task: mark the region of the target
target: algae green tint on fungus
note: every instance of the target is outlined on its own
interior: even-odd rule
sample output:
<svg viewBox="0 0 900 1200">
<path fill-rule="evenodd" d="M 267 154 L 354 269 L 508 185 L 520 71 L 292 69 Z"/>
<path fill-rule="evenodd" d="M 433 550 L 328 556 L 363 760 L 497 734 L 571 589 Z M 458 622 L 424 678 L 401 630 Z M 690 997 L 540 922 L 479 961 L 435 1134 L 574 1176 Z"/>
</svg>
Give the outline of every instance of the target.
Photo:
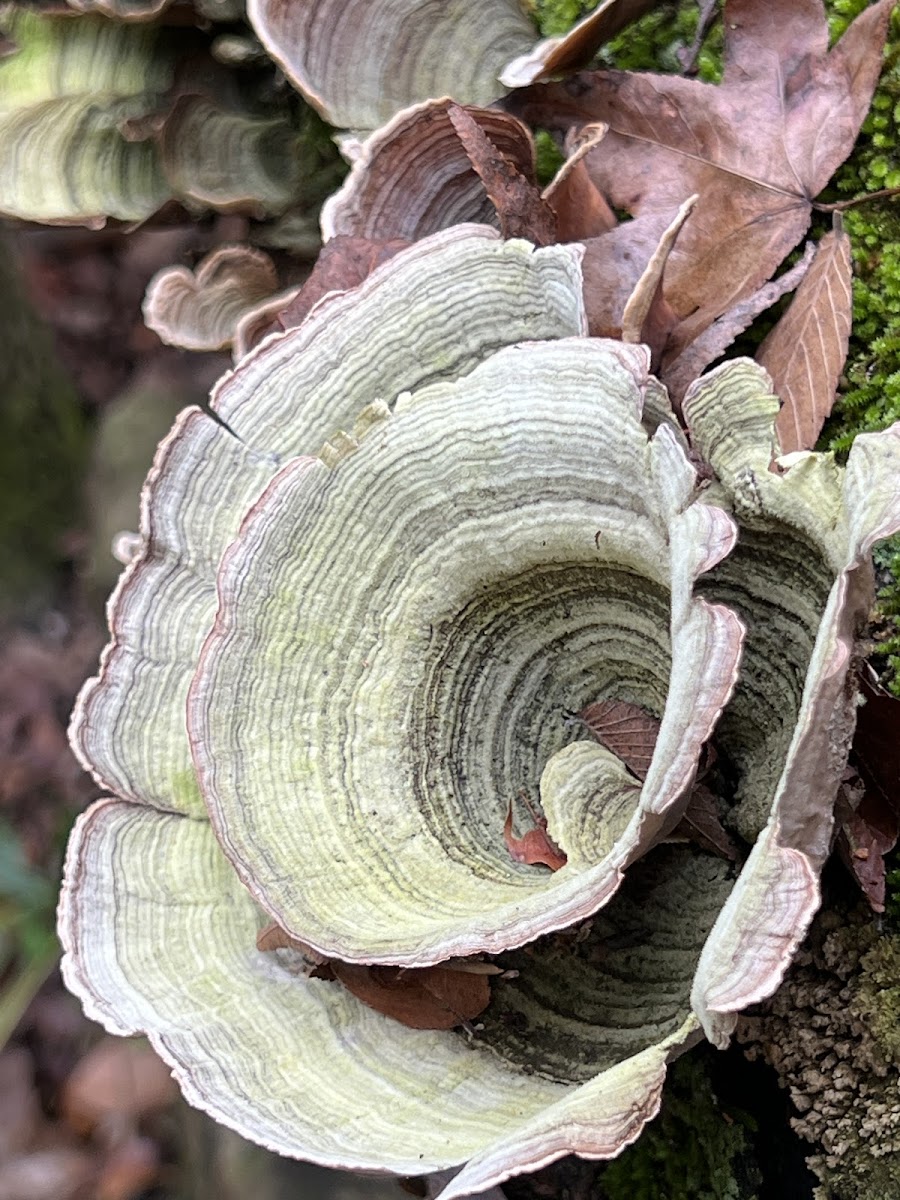
<svg viewBox="0 0 900 1200">
<path fill-rule="evenodd" d="M 726 1045 L 739 1010 L 775 990 L 819 902 L 819 882 L 855 714 L 854 645 L 871 596 L 870 546 L 900 526 L 900 427 L 856 440 L 845 469 L 827 455 L 795 455 L 773 467 L 777 405 L 764 370 L 739 359 L 696 381 L 683 403 L 692 445 L 670 412 L 644 347 L 586 337 L 579 245 L 538 248 L 463 225 L 404 249 L 354 290 L 325 300 L 299 327 L 261 343 L 214 390 L 211 416 L 187 409 L 161 447 L 145 487 L 140 548 L 110 602 L 111 641 L 73 716 L 72 744 L 108 794 L 82 817 L 71 840 L 60 917 L 67 981 L 91 1014 L 117 1033 L 145 1032 L 172 1067 L 188 1099 L 243 1134 L 280 1152 L 334 1166 L 415 1174 L 459 1167 L 444 1196 L 464 1196 L 568 1154 L 613 1158 L 658 1111 L 667 1062 L 702 1035 Z M 358 998 L 348 982 L 362 974 L 416 978 L 437 966 L 490 975 L 490 1003 L 454 1028 L 414 1028 Z M 641 780 L 574 715 L 605 699 L 636 706 L 659 722 L 651 759 Z M 712 751 L 705 783 L 740 850 L 735 863 L 673 836 Z M 528 803 L 555 850 L 554 870 L 523 858 L 505 822 Z"/>
</svg>

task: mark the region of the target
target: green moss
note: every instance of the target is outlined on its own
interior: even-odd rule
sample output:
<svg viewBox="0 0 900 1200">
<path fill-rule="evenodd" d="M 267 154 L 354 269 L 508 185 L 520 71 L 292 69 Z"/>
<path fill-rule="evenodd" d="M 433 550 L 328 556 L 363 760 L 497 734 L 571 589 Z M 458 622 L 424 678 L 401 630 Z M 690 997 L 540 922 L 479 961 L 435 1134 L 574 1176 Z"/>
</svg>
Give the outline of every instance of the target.
<svg viewBox="0 0 900 1200">
<path fill-rule="evenodd" d="M 880 937 L 861 960 L 862 972 L 853 1001 L 853 1008 L 866 1023 L 883 1054 L 892 1062 L 900 1063 L 900 936 Z"/>
<path fill-rule="evenodd" d="M 600 1176 L 600 1200 L 754 1200 L 760 1179 L 751 1147 L 752 1121 L 744 1114 L 732 1111 L 727 1116 L 721 1111 L 701 1057 L 692 1053 L 679 1059 L 670 1070 L 659 1117 L 649 1125 L 639 1140 L 605 1168 Z"/>
<path fill-rule="evenodd" d="M 566 157 L 549 131 L 538 129 L 535 134 L 536 164 L 536 173 L 539 184 L 544 187 L 551 181 L 562 164 Z"/>
</svg>

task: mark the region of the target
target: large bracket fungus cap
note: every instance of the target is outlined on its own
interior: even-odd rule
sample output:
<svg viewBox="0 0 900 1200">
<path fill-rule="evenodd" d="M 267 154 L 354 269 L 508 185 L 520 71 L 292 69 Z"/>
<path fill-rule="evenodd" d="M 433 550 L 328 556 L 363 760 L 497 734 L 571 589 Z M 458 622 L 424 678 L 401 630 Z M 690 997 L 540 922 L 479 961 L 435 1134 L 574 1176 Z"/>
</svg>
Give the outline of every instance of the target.
<svg viewBox="0 0 900 1200">
<path fill-rule="evenodd" d="M 688 994 L 703 941 L 732 886 L 728 865 L 683 847 L 660 847 L 634 865 L 562 976 L 554 938 L 523 951 L 535 970 L 494 984 L 499 1010 L 472 1044 L 456 1033 L 410 1029 L 370 1009 L 336 985 L 304 974 L 294 952 L 256 949 L 263 914 L 222 853 L 193 775 L 184 715 L 188 689 L 208 635 L 204 666 L 192 693 L 191 731 L 222 837 L 241 830 L 224 812 L 228 799 L 210 766 L 208 744 L 233 733 L 217 702 L 206 719 L 201 699 L 215 673 L 234 668 L 225 644 L 235 609 L 229 598 L 216 622 L 216 570 L 224 596 L 241 593 L 240 562 L 275 580 L 280 562 L 256 562 L 247 550 L 258 537 L 280 560 L 307 538 L 336 594 L 301 600 L 309 645 L 385 632 L 382 661 L 397 651 L 399 670 L 447 714 L 485 711 L 498 740 L 496 764 L 552 765 L 543 796 L 572 857 L 561 883 L 595 872 L 599 841 L 613 839 L 621 863 L 648 846 L 677 814 L 701 742 L 730 691 L 741 632 L 735 616 L 694 596 L 694 581 L 732 545 L 733 525 L 723 510 L 696 503 L 693 474 L 677 436 L 665 423 L 651 437 L 640 424 L 647 358 L 640 349 L 585 341 L 578 248 L 503 243 L 484 228 L 451 230 L 399 254 L 352 293 L 329 300 L 298 329 L 260 346 L 217 390 L 212 403 L 223 424 L 191 409 L 161 447 L 144 494 L 140 552 L 109 606 L 113 636 L 98 677 L 84 689 L 73 723 L 74 745 L 116 797 L 100 802 L 80 819 L 70 845 L 59 917 L 66 979 L 91 1013 L 116 1032 L 147 1031 L 191 1100 L 257 1142 L 329 1165 L 414 1173 L 468 1164 L 449 1191 L 461 1196 L 570 1152 L 609 1158 L 634 1138 L 658 1109 L 666 1059 L 697 1032 Z M 433 811 L 413 806 L 391 838 L 419 825 L 428 868 L 462 877 L 466 892 L 519 895 L 532 912 L 560 887 L 538 867 L 519 866 L 501 855 L 504 795 L 489 792 L 494 755 L 481 749 L 470 721 L 463 748 L 480 775 L 463 795 L 481 829 L 463 836 L 437 757 L 421 766 L 439 771 Z M 643 793 L 601 748 L 571 737 L 558 709 L 607 687 L 671 710 Z M 383 763 L 407 714 L 384 674 L 365 675 L 358 654 L 339 687 L 352 688 L 320 763 L 343 755 L 350 728 Z M 485 680 L 509 702 L 498 707 L 473 675 L 482 648 L 464 635 L 487 616 L 498 657 Z M 570 821 L 560 801 L 569 793 L 582 807 L 590 789 L 604 791 L 613 805 L 606 821 Z M 273 548 L 270 505 L 279 493 L 302 509 L 303 521 Z M 354 538 L 368 585 L 387 589 L 377 608 L 340 569 Z M 453 616 L 453 599 L 466 603 L 417 667 L 410 650 L 425 649 L 425 611 Z M 322 853 L 329 853 L 349 806 L 324 814 Z M 376 693 L 385 687 L 384 727 L 357 725 Z M 283 680 L 279 646 L 251 644 L 255 668 L 265 657 Z M 427 759 L 442 731 L 412 723 Z M 343 850 L 321 869 L 359 875 Z M 349 511 L 360 524 L 334 542 L 334 521 Z M 346 838 L 365 853 L 369 813 Z M 294 678 L 275 706 L 284 718 L 300 684 Z M 246 797 L 266 826 L 268 796 Z M 279 747 L 274 753 L 296 757 L 306 735 Z M 264 612 L 249 606 L 250 630 Z M 647 664 L 648 638 L 659 660 Z"/>
<path fill-rule="evenodd" d="M 219 617 L 203 651 L 191 695 L 189 722 L 200 786 L 224 849 L 253 894 L 284 929 L 328 955 L 349 961 L 421 965 L 482 951 L 497 952 L 588 916 L 613 895 L 624 869 L 679 819 L 699 758 L 736 678 L 742 629 L 732 612 L 693 596 L 694 579 L 730 551 L 736 530 L 722 509 L 693 503 L 696 473 L 668 425 L 649 437 L 641 422 L 648 356 L 644 348 L 583 338 L 502 348 L 462 379 L 412 392 L 331 468 L 308 458 L 287 465 L 252 509 L 219 571 Z M 606 695 L 637 701 L 662 717 L 656 750 L 643 788 L 613 755 L 593 741 L 574 742 L 569 714 Z M 552 837 L 569 859 L 555 875 L 513 862 L 503 839 L 504 815 L 521 790 L 541 803 Z"/>
</svg>

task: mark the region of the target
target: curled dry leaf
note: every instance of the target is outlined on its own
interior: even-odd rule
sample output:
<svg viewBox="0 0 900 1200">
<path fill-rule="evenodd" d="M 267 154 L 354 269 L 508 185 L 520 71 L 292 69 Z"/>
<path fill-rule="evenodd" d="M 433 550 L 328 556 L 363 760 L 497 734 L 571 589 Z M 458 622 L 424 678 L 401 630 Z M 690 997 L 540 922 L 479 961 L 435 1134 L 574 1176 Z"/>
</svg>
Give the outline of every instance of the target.
<svg viewBox="0 0 900 1200">
<path fill-rule="evenodd" d="M 450 1029 L 475 1017 L 486 1008 L 490 1000 L 489 976 L 500 973 L 500 968 L 474 960 L 457 960 L 424 968 L 399 968 L 346 963 L 324 956 L 289 934 L 273 921 L 259 932 L 256 939 L 257 949 L 268 951 L 287 949 L 298 952 L 305 962 L 307 971 L 312 977 L 339 982 L 353 995 L 374 1010 L 410 1028 L 423 1029 Z"/>
<path fill-rule="evenodd" d="M 895 809 L 885 804 L 882 797 L 860 785 L 859 790 L 863 792 L 861 800 L 850 782 L 842 785 L 836 811 L 839 824 L 837 847 L 842 860 L 855 879 L 873 911 L 879 913 L 884 912 L 886 887 L 885 870 L 885 857 L 896 846 L 900 832 L 900 817 Z"/>
<path fill-rule="evenodd" d="M 193 271 L 183 266 L 166 267 L 155 275 L 148 286 L 143 308 L 145 323 L 166 343 L 193 350 L 215 350 L 231 345 L 240 320 L 278 289 L 278 279 L 274 264 L 265 253 L 242 246 L 222 246 L 206 256 Z"/>
<path fill-rule="evenodd" d="M 666 264 L 682 228 L 699 198 L 695 195 L 688 198 L 681 206 L 675 218 L 665 231 L 626 304 L 622 316 L 622 340 L 626 342 L 641 342 L 650 346 L 654 364 L 658 361 L 676 319 L 676 314 L 664 296 L 663 283 Z"/>
<path fill-rule="evenodd" d="M 413 1029 L 449 1030 L 480 1015 L 490 1002 L 490 981 L 487 975 L 438 966 L 417 969 L 349 964 L 332 961 L 330 967 L 335 977 L 350 993 L 373 1009 Z"/>
<path fill-rule="evenodd" d="M 852 274 L 850 241 L 836 213 L 834 230 L 824 235 L 818 245 L 814 259 L 787 310 L 759 347 L 756 359 L 771 375 L 775 392 L 783 401 L 776 427 L 782 453 L 812 449 L 835 400 L 839 378 L 847 355 L 852 317 Z"/>
<path fill-rule="evenodd" d="M 559 240 L 563 242 L 582 241 L 599 236 L 617 226 L 617 219 L 606 200 L 591 179 L 586 163 L 587 154 L 602 141 L 608 128 L 602 124 L 583 126 L 578 133 L 570 133 L 566 139 L 567 158 L 544 192 L 544 197 L 556 213 Z"/>
<path fill-rule="evenodd" d="M 584 274 L 585 301 L 591 336 L 621 338 L 623 315 L 648 269 L 648 265 L 659 253 L 660 245 L 666 241 L 668 231 L 679 222 L 680 205 L 669 209 L 620 223 L 599 236 L 589 238 L 585 243 Z M 655 331 L 658 335 L 667 334 L 672 322 L 671 307 L 666 292 L 660 299 L 657 309 L 663 319 Z M 656 346 L 657 357 L 660 348 Z"/>
</svg>

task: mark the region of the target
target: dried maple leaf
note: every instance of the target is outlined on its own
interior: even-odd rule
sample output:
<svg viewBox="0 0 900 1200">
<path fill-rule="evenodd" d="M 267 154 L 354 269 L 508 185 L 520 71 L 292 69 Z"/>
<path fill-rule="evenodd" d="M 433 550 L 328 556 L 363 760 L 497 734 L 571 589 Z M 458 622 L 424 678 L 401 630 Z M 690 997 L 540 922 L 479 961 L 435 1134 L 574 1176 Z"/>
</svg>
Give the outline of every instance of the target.
<svg viewBox="0 0 900 1200">
<path fill-rule="evenodd" d="M 665 296 L 681 319 L 670 338 L 662 372 L 716 318 L 761 287 L 809 227 L 813 199 L 851 150 L 880 72 L 882 51 L 893 0 L 877 0 L 854 21 L 838 44 L 829 52 L 827 24 L 822 0 L 797 0 L 789 6 L 746 0 L 727 0 L 724 16 L 726 38 L 724 78 L 718 87 L 682 77 L 612 71 L 586 73 L 565 82 L 529 88 L 511 102 L 515 111 L 532 123 L 558 129 L 589 122 L 607 122 L 610 131 L 587 161 L 594 181 L 614 207 L 627 209 L 638 220 L 652 221 L 695 192 L 701 197 L 669 260 Z"/>
<path fill-rule="evenodd" d="M 541 246 L 557 242 L 557 228 L 556 215 L 533 182 L 527 179 L 509 159 L 500 152 L 470 113 L 458 105 L 452 104 L 448 110 L 448 114 L 472 164 L 498 214 L 503 237 L 523 237 Z"/>
<path fill-rule="evenodd" d="M 785 295 L 799 286 L 811 266 L 816 250 L 814 243 L 808 243 L 803 256 L 795 265 L 748 297 L 739 302 L 718 318 L 683 351 L 677 359 L 669 362 L 666 371 L 666 385 L 673 404 L 679 405 L 691 383 L 700 376 L 707 366 L 721 356 L 740 334 L 749 327 L 758 316 Z"/>
<path fill-rule="evenodd" d="M 567 861 L 566 856 L 552 840 L 547 833 L 546 819 L 535 814 L 526 800 L 525 802 L 535 826 L 520 838 L 513 834 L 513 807 L 510 803 L 503 831 L 504 840 L 514 861 L 530 864 L 539 864 L 547 866 L 553 871 L 560 869 Z"/>
<path fill-rule="evenodd" d="M 784 402 L 776 426 L 783 453 L 812 449 L 835 400 L 838 382 L 847 354 L 852 317 L 852 279 L 850 241 L 836 213 L 834 230 L 821 238 L 812 264 L 787 310 L 759 347 L 756 360 L 772 375 L 774 391 Z"/>
</svg>

